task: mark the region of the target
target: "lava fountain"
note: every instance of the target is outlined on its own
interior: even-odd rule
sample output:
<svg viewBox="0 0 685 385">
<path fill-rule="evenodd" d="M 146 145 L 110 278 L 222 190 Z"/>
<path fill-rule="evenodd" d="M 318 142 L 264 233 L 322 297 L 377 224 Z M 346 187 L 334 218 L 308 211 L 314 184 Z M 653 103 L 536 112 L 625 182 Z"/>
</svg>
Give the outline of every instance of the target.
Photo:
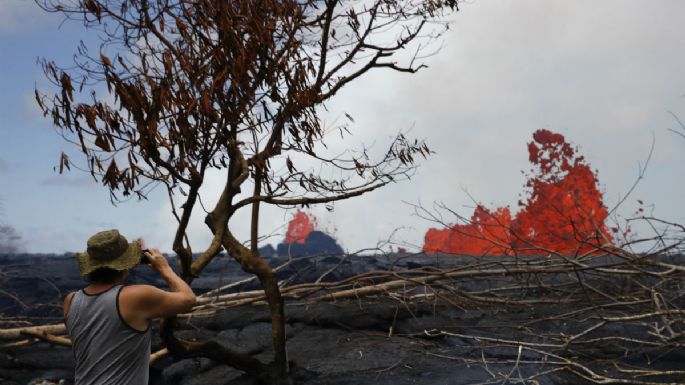
<svg viewBox="0 0 685 385">
<path fill-rule="evenodd" d="M 544 253 L 579 254 L 598 252 L 604 245 L 612 244 L 613 240 L 606 226 L 607 210 L 597 186 L 597 177 L 578 150 L 566 141 L 563 135 L 541 128 L 533 134 L 533 141 L 528 144 L 529 160 L 532 165 L 526 184 L 526 199 L 519 201 L 519 210 L 513 218 L 508 207 L 490 210 L 479 204 L 467 223 L 452 225 L 445 229 L 430 228 L 425 235 L 423 251 L 456 254 L 481 255 L 538 254 Z"/>
</svg>

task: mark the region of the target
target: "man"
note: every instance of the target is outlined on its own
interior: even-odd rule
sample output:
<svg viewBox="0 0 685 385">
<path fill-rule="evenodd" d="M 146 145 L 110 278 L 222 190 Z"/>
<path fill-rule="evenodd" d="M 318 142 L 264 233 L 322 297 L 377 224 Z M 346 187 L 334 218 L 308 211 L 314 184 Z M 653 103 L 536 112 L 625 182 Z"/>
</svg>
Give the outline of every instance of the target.
<svg viewBox="0 0 685 385">
<path fill-rule="evenodd" d="M 64 303 L 65 324 L 71 341 L 76 363 L 75 372 L 75 385 L 143 385 L 148 383 L 150 346 L 150 324 L 153 319 L 170 316 L 190 310 L 196 301 L 193 291 L 170 267 L 165 257 L 156 249 L 141 250 L 141 240 L 129 243 L 116 229 L 97 233 L 87 241 L 87 252 L 76 254 L 81 276 L 87 277 L 90 284 L 84 288 L 67 296 Z M 171 291 L 165 291 L 149 285 L 122 285 L 129 270 L 142 262 L 143 256 L 147 258 L 148 266 L 158 273 L 167 283 Z"/>
</svg>

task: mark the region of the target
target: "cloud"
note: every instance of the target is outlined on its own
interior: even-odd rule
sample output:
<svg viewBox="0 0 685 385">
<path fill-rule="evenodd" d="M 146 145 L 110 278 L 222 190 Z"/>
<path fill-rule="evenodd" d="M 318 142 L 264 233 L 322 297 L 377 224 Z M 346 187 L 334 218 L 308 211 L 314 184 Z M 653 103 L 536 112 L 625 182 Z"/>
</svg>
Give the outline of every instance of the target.
<svg viewBox="0 0 685 385">
<path fill-rule="evenodd" d="M 515 205 L 526 178 L 519 172 L 528 170 L 526 144 L 536 129 L 545 127 L 564 134 L 600 172 L 600 181 L 606 188 L 609 202 L 629 187 L 637 176 L 634 164 L 644 161 L 654 129 L 671 126 L 665 112 L 676 99 L 682 111 L 685 106 L 679 98 L 685 85 L 676 68 L 685 66 L 685 37 L 679 15 L 685 10 L 685 3 L 667 2 L 644 10 L 613 1 L 603 2 L 588 13 L 587 2 L 542 2 L 525 0 L 516 2 L 477 2 L 463 6 L 445 40 L 444 49 L 426 60 L 429 68 L 411 76 L 379 71 L 342 90 L 328 106 L 331 121 L 344 110 L 355 117 L 352 142 L 381 143 L 382 139 L 401 129 L 412 127 L 411 136 L 425 139 L 436 154 L 424 162 L 413 180 L 371 193 L 365 197 L 336 204 L 335 215 L 343 245 L 354 248 L 372 244 L 395 226 L 416 226 L 419 230 L 410 237 L 420 243 L 425 228 L 431 224 L 411 216 L 411 208 L 400 202 L 443 201 L 460 213 L 469 215 L 475 200 L 494 206 Z M 676 149 L 663 132 L 657 135 L 657 152 L 673 154 L 669 164 L 658 162 L 660 156 L 654 156 L 651 171 L 670 169 L 671 179 L 652 173 L 645 189 L 655 196 L 666 191 L 682 191 L 683 181 L 673 181 L 678 172 L 673 165 L 683 162 L 685 151 Z M 659 201 L 667 214 L 685 215 L 674 194 Z M 680 188 L 664 189 L 663 180 L 679 184 Z"/>
<path fill-rule="evenodd" d="M 412 180 L 390 185 L 359 198 L 336 203 L 331 213 L 322 206 L 311 209 L 323 224 L 337 228 L 341 245 L 350 250 L 372 246 L 398 227 L 413 227 L 401 238 L 421 246 L 424 230 L 432 224 L 412 216 L 412 208 L 404 203 L 443 201 L 458 212 L 468 215 L 477 201 L 493 207 L 509 205 L 514 207 L 526 178 L 520 173 L 529 169 L 526 146 L 535 130 L 543 127 L 563 133 L 599 171 L 600 182 L 606 186 L 608 200 L 615 200 L 637 177 L 635 164 L 644 160 L 653 132 L 657 131 L 657 152 L 641 193 L 677 216 L 685 214 L 679 193 L 685 186 L 676 166 L 685 161 L 681 142 L 663 130 L 674 125 L 666 110 L 684 111 L 681 96 L 685 90 L 685 81 L 680 74 L 685 66 L 685 36 L 680 18 L 685 10 L 685 1 L 663 1 L 644 7 L 637 2 L 608 1 L 546 2 L 523 0 L 515 2 L 476 2 L 463 5 L 439 53 L 426 59 L 429 68 L 412 75 L 376 70 L 345 88 L 326 106 L 330 112 L 324 117 L 329 125 L 346 111 L 354 117 L 351 137 L 339 141 L 334 133 L 327 143 L 332 154 L 365 143 L 371 145 L 373 155 L 383 151 L 395 133 L 412 128 L 408 136 L 425 138 L 436 154 L 424 162 Z M 168 205 L 160 208 L 151 237 L 168 248 L 176 226 Z M 290 213 L 264 204 L 260 233 L 278 232 L 290 218 Z M 195 250 L 207 245 L 211 235 L 203 222 L 204 212 L 197 206 L 188 232 Z M 210 211 L 226 177 L 217 172 L 204 179 L 203 202 Z M 249 208 L 238 212 L 230 227 L 243 241 L 249 235 Z"/>
<path fill-rule="evenodd" d="M 81 189 L 85 187 L 90 187 L 96 185 L 90 175 L 83 174 L 78 176 L 62 175 L 53 175 L 41 181 L 40 184 L 42 186 L 58 186 L 71 187 Z"/>
<path fill-rule="evenodd" d="M 46 12 L 44 12 L 37 6 L 33 0 L 2 0 L 0 3 L 0 34 L 13 34 L 33 28 L 37 25 L 37 21 L 45 16 Z"/>
<path fill-rule="evenodd" d="M 35 96 L 34 90 L 26 90 L 21 97 L 22 117 L 29 120 L 32 125 L 36 125 L 41 127 L 46 126 L 51 122 L 47 120 L 39 106 L 36 101 Z M 41 78 L 43 74 L 38 74 L 37 77 Z"/>
</svg>

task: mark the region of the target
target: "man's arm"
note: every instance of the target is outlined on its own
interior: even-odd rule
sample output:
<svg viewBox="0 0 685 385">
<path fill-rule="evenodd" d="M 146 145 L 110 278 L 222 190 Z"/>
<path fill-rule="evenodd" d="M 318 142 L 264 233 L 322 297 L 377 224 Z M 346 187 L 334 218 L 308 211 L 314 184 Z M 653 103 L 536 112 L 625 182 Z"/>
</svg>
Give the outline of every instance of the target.
<svg viewBox="0 0 685 385">
<path fill-rule="evenodd" d="M 180 313 L 189 312 L 196 302 L 196 298 L 191 288 L 171 269 L 166 258 L 156 249 L 150 249 L 145 251 L 145 253 L 149 260 L 149 267 L 158 272 L 168 285 L 171 291 L 165 291 L 149 285 L 135 285 L 126 288 L 126 296 L 131 299 L 131 304 L 136 315 L 149 321 L 156 318 L 172 316 Z"/>
</svg>

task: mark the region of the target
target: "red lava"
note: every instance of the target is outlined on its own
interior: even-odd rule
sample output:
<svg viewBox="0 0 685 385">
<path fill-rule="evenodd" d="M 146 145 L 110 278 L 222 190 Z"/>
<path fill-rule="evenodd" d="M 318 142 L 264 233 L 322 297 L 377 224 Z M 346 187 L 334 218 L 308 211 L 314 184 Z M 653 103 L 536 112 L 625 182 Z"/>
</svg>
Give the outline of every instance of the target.
<svg viewBox="0 0 685 385">
<path fill-rule="evenodd" d="M 315 230 L 316 220 L 312 215 L 298 210 L 295 214 L 293 218 L 289 223 L 285 238 L 283 243 L 304 243 L 306 238 L 309 233 Z"/>
<path fill-rule="evenodd" d="M 512 218 L 509 208 L 505 207 L 490 210 L 479 204 L 468 223 L 453 225 L 446 229 L 429 229 L 425 235 L 423 251 L 457 254 L 482 255 L 536 254 L 552 252 L 564 254 L 579 254 L 596 252 L 603 245 L 611 244 L 613 240 L 605 224 L 608 213 L 602 199 L 602 194 L 597 187 L 597 177 L 578 150 L 567 143 L 563 135 L 542 128 L 533 134 L 533 141 L 528 143 L 529 159 L 532 165 L 526 184 L 527 199 L 519 202 L 519 212 Z"/>
</svg>

